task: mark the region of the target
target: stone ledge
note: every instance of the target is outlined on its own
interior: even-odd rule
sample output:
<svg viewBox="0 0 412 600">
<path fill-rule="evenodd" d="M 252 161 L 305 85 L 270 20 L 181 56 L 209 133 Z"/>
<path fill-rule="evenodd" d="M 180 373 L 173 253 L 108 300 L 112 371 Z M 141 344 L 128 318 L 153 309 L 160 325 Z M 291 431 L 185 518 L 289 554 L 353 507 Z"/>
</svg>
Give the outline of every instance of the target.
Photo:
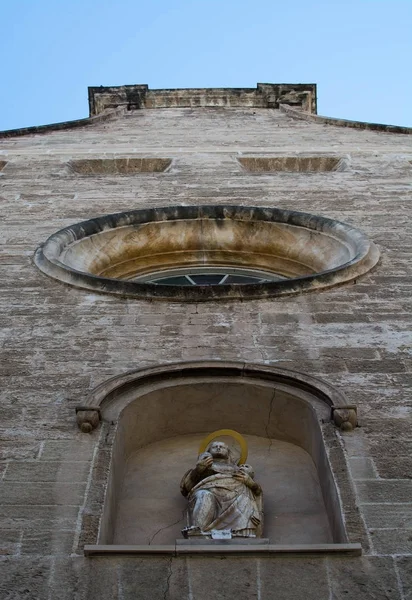
<svg viewBox="0 0 412 600">
<path fill-rule="evenodd" d="M 232 545 L 221 543 L 220 544 L 188 545 L 88 545 L 84 546 L 84 556 L 123 555 L 170 555 L 174 556 L 208 554 L 240 555 L 257 554 L 265 556 L 282 555 L 319 555 L 330 554 L 337 555 L 362 556 L 362 547 L 359 543 L 347 544 L 326 544 L 292 545 L 260 544 L 252 545 L 247 543 Z"/>
<path fill-rule="evenodd" d="M 270 544 L 269 538 L 250 537 L 245 539 L 244 537 L 233 537 L 229 539 L 218 538 L 211 539 L 202 535 L 185 538 L 176 539 L 176 547 L 201 546 L 230 546 L 245 545 L 249 546 L 262 545 L 266 545 Z"/>
<path fill-rule="evenodd" d="M 120 115 L 124 112 L 124 108 L 122 107 L 116 109 L 108 110 L 97 115 L 81 119 L 74 120 L 37 126 L 0 131 L 0 139 L 5 138 L 17 137 L 34 134 L 44 134 L 55 131 L 66 130 L 87 126 L 97 123 L 103 122 Z"/>
<path fill-rule="evenodd" d="M 291 107 L 280 103 L 279 108 L 281 112 L 294 119 L 302 120 L 344 127 L 354 128 L 364 130 L 370 130 L 400 134 L 412 134 L 412 128 L 387 124 L 374 123 L 359 121 L 349 120 L 323 116 Z"/>
</svg>

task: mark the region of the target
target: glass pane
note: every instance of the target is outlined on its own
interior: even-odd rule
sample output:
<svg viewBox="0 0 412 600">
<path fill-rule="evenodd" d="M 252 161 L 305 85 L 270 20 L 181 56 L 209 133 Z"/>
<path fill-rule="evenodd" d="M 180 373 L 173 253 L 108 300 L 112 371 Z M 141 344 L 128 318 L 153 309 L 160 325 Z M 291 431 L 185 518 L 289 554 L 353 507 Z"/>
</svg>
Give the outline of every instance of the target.
<svg viewBox="0 0 412 600">
<path fill-rule="evenodd" d="M 192 285 L 188 279 L 184 276 L 177 276 L 173 277 L 169 277 L 153 280 L 152 283 L 155 283 L 165 285 L 187 286 Z"/>
<path fill-rule="evenodd" d="M 238 275 L 229 275 L 226 279 L 224 283 L 227 284 L 248 284 L 257 283 L 263 280 L 262 279 L 261 277 L 257 277 Z"/>
<path fill-rule="evenodd" d="M 216 274 L 210 273 L 212 274 L 190 274 L 190 278 L 198 285 L 218 285 L 224 276 L 224 274 Z"/>
<path fill-rule="evenodd" d="M 270 281 L 276 281 L 284 279 L 283 277 L 273 274 L 269 277 L 265 277 L 265 273 L 248 269 L 239 269 L 235 267 L 229 267 L 226 269 L 223 267 L 200 267 L 182 268 L 155 274 L 143 276 L 145 277 L 140 279 L 149 283 L 166 285 L 185 286 L 191 286 L 227 285 L 233 284 L 237 285 L 262 283 Z"/>
</svg>

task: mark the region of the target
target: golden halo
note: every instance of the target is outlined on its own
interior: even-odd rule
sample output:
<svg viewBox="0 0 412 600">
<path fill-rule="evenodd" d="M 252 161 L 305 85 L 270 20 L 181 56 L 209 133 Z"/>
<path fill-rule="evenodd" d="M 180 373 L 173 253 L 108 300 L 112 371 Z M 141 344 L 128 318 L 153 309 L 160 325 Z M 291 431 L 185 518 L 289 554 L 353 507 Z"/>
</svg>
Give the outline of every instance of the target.
<svg viewBox="0 0 412 600">
<path fill-rule="evenodd" d="M 229 429 L 221 429 L 211 433 L 203 439 L 199 447 L 199 454 L 203 453 L 206 449 L 212 440 L 213 440 L 220 436 L 229 436 L 236 440 L 239 444 L 241 449 L 241 453 L 237 464 L 243 464 L 246 462 L 248 454 L 248 448 L 247 443 L 243 436 L 235 430 Z"/>
</svg>

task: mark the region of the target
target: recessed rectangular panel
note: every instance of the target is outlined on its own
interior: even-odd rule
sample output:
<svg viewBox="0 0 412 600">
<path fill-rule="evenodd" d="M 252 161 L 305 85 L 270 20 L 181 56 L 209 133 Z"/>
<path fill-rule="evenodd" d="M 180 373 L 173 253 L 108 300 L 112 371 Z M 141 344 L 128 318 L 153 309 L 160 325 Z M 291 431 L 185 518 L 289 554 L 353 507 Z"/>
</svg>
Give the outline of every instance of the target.
<svg viewBox="0 0 412 600">
<path fill-rule="evenodd" d="M 252 173 L 289 172 L 297 173 L 300 172 L 320 172 L 341 171 L 345 169 L 346 164 L 342 157 L 330 155 L 314 155 L 306 156 L 267 156 L 241 157 L 237 159 L 242 166 L 248 171 Z"/>
</svg>

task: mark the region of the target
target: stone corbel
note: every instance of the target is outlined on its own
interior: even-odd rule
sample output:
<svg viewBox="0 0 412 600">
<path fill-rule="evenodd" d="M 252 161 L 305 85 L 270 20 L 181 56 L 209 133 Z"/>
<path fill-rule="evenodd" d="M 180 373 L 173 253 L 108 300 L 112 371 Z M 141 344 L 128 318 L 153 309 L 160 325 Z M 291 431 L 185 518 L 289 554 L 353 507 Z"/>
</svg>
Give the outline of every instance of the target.
<svg viewBox="0 0 412 600">
<path fill-rule="evenodd" d="M 357 407 L 354 405 L 344 405 L 340 406 L 331 406 L 332 415 L 332 419 L 336 426 L 340 428 L 343 431 L 352 431 L 356 427 L 358 422 L 357 415 Z"/>
<path fill-rule="evenodd" d="M 80 429 L 84 433 L 91 433 L 94 429 L 98 427 L 100 420 L 101 412 L 99 407 L 87 406 L 77 406 L 75 410 L 76 410 L 76 415 L 77 423 Z"/>
</svg>

